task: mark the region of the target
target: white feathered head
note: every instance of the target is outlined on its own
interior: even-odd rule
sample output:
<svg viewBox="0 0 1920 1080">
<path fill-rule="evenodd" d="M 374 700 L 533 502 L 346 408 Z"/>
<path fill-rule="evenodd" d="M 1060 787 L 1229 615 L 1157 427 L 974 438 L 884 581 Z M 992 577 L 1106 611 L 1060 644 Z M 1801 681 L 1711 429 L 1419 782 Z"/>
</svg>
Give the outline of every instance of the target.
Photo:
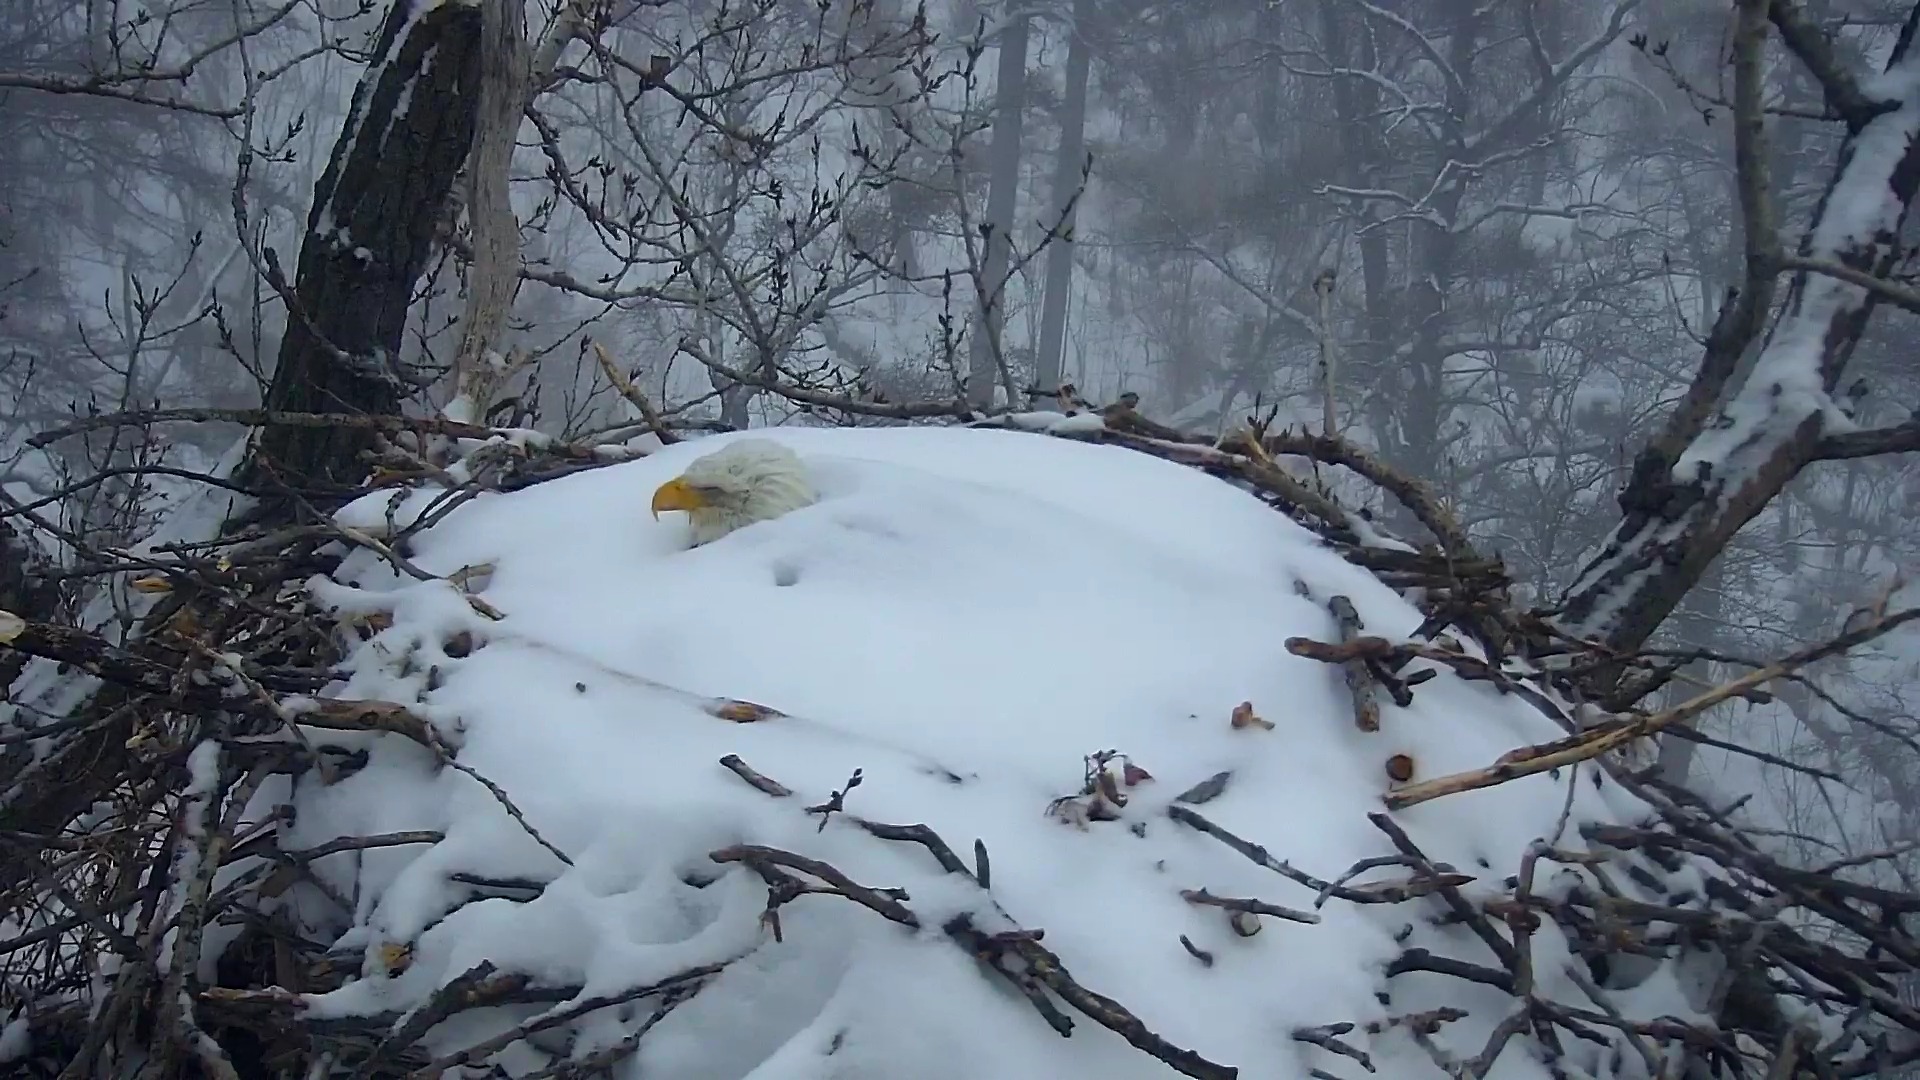
<svg viewBox="0 0 1920 1080">
<path fill-rule="evenodd" d="M 815 502 L 816 496 L 803 461 L 787 446 L 767 439 L 739 439 L 693 461 L 680 476 L 661 485 L 652 496 L 651 508 L 656 520 L 662 511 L 677 510 L 688 513 L 695 546 L 708 543 L 754 522 L 772 519 Z"/>
</svg>

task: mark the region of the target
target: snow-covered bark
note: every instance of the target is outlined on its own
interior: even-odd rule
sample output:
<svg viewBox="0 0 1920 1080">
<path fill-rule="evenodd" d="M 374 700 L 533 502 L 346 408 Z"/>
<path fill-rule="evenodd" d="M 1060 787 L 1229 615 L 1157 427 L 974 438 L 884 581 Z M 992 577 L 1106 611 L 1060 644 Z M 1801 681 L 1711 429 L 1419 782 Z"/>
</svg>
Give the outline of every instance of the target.
<svg viewBox="0 0 1920 1080">
<path fill-rule="evenodd" d="M 1837 272 L 1801 269 L 1793 279 L 1783 310 L 1737 391 L 1681 446 L 1652 445 L 1642 456 L 1620 501 L 1625 517 L 1570 590 L 1561 616 L 1564 629 L 1621 649 L 1644 643 L 1737 532 L 1806 466 L 1825 457 L 1852 455 L 1842 445 L 1850 425 L 1831 398 L 1880 295 L 1865 282 L 1883 278 L 1900 254 L 1897 237 L 1920 183 L 1920 56 L 1911 48 L 1916 10 L 1883 72 L 1857 86 L 1872 104 L 1848 116 L 1850 130 L 1814 223 L 1802 243 L 1798 265 L 1832 266 Z"/>
<path fill-rule="evenodd" d="M 478 108 L 482 19 L 479 7 L 422 0 L 395 0 L 371 66 L 360 81 L 343 131 L 317 187 L 291 295 L 302 310 L 290 317 L 265 406 L 274 411 L 396 413 L 405 387 L 396 362 L 415 281 L 434 250 L 457 173 L 470 152 Z M 255 463 L 269 462 L 280 477 L 296 481 L 351 482 L 359 478 L 358 452 L 369 437 L 368 429 L 271 427 L 262 432 Z"/>
</svg>

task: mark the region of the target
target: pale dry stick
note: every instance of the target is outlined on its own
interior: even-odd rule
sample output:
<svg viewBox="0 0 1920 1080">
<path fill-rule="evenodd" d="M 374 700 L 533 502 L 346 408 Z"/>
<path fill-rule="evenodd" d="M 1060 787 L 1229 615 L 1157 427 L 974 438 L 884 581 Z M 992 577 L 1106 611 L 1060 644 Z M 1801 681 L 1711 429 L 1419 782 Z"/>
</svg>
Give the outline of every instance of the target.
<svg viewBox="0 0 1920 1080">
<path fill-rule="evenodd" d="M 1821 645 L 1806 649 L 1659 713 L 1597 726 L 1572 737 L 1513 750 L 1490 766 L 1436 778 L 1388 792 L 1383 797 L 1390 809 L 1401 809 L 1447 795 L 1484 788 L 1591 759 L 1695 717 L 1715 705 L 1820 660 L 1882 636 L 1900 626 L 1920 618 L 1920 607 L 1872 620 Z"/>
<path fill-rule="evenodd" d="M 680 442 L 679 436 L 671 431 L 661 414 L 640 388 L 622 372 L 606 348 L 594 340 L 591 345 L 600 367 L 614 389 L 640 412 L 645 422 L 664 446 Z"/>
<path fill-rule="evenodd" d="M 189 1052 L 213 1080 L 241 1080 L 227 1052 L 200 1027 L 186 985 L 187 977 L 199 964 L 212 885 L 240 816 L 267 774 L 271 763 L 263 761 L 236 780 L 224 748 L 216 736 L 209 734 L 191 752 L 198 757 L 204 750 L 211 761 L 201 768 L 210 775 L 204 779 L 198 776 L 184 803 L 170 870 L 169 887 L 177 892 L 177 906 L 169 919 L 173 935 L 160 994 L 160 1009 L 178 1049 Z M 225 790 L 229 782 L 235 783 L 231 794 Z M 220 809 L 230 794 L 226 813 Z"/>
<path fill-rule="evenodd" d="M 458 418 L 479 421 L 486 416 L 499 389 L 529 359 L 525 354 L 510 361 L 497 361 L 499 344 L 519 283 L 520 235 L 509 192 L 512 157 L 528 94 L 528 52 L 521 3 L 504 0 L 481 0 L 482 17 L 480 79 L 477 121 L 467 165 L 472 259 L 468 300 L 454 363 L 456 401 L 462 399 L 471 416 Z"/>
</svg>

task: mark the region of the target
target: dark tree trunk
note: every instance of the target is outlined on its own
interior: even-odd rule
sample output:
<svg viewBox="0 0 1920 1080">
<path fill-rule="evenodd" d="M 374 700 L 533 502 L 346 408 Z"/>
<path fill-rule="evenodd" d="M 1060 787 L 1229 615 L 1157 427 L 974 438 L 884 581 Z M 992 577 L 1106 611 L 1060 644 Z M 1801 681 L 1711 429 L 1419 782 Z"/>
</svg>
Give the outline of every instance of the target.
<svg viewBox="0 0 1920 1080">
<path fill-rule="evenodd" d="M 1043 392 L 1059 386 L 1063 380 L 1064 340 L 1073 275 L 1074 230 L 1078 204 L 1091 164 L 1084 151 L 1084 133 L 1090 67 L 1089 22 L 1094 18 L 1094 0 L 1075 0 L 1068 29 L 1070 35 L 1065 78 L 1065 97 L 1060 113 L 1061 130 L 1050 194 L 1062 234 L 1047 251 L 1041 325 L 1033 384 Z"/>
<path fill-rule="evenodd" d="M 1001 383 L 1000 366 L 1005 360 L 1003 333 L 1015 228 L 1026 100 L 1026 62 L 1031 16 L 1021 13 L 1000 30 L 998 76 L 989 156 L 990 182 L 986 219 L 980 224 L 985 234 L 977 289 L 981 294 L 975 307 L 979 322 L 971 338 L 967 392 L 969 403 L 982 408 L 994 401 L 994 388 Z M 1009 405 L 1020 404 L 1010 396 Z M 1008 387 L 1010 395 L 1019 388 Z"/>
<path fill-rule="evenodd" d="M 436 233 L 446 225 L 455 180 L 470 150 L 475 127 L 481 62 L 481 9 L 443 2 L 415 18 L 412 10 L 429 0 L 395 0 L 370 68 L 354 92 L 351 114 L 317 187 L 292 289 L 301 310 L 291 313 L 264 407 L 276 411 L 396 414 L 408 385 L 397 362 L 413 287 L 434 251 Z M 359 457 L 372 435 L 367 429 L 270 427 L 263 431 L 247 470 L 299 488 L 323 489 L 356 483 L 366 470 Z"/>
</svg>

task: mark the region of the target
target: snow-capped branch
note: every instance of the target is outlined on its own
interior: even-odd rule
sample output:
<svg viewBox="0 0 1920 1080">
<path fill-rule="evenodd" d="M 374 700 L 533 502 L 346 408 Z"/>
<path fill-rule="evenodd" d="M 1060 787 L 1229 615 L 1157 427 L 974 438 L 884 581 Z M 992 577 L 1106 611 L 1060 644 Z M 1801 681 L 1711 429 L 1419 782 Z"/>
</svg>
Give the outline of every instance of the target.
<svg viewBox="0 0 1920 1080">
<path fill-rule="evenodd" d="M 1782 268 L 1792 271 L 1807 271 L 1830 276 L 1869 291 L 1879 300 L 1915 314 L 1920 314 L 1920 290 L 1858 268 L 1831 260 L 1788 254 L 1780 260 Z"/>
<path fill-rule="evenodd" d="M 1812 74 L 1821 87 L 1830 110 L 1844 120 L 1850 130 L 1855 131 L 1887 108 L 1887 102 L 1869 96 L 1854 75 L 1845 68 L 1824 34 L 1800 8 L 1795 0 L 1771 0 L 1766 6 L 1768 16 L 1786 46 Z"/>
<path fill-rule="evenodd" d="M 1040 943 L 1041 933 L 1009 925 L 982 930 L 978 918 L 964 911 L 941 924 L 942 933 L 1018 990 L 1062 1037 L 1071 1035 L 1075 1023 L 1052 999 L 1049 993 L 1088 1018 L 1124 1038 L 1129 1044 L 1195 1080 L 1233 1080 L 1240 1072 L 1162 1038 L 1121 1003 L 1087 988 L 1072 977 L 1062 959 Z M 709 857 L 717 863 L 741 863 L 753 869 L 769 884 L 769 912 L 778 937 L 777 908 L 809 892 L 843 896 L 900 925 L 921 929 L 921 918 L 893 891 L 862 886 L 830 864 L 795 853 L 762 846 L 738 845 L 712 852 Z M 935 852 L 952 850 L 932 829 L 879 824 L 869 830 L 880 838 L 922 843 Z M 985 891 L 978 877 L 945 858 L 943 865 Z"/>
<path fill-rule="evenodd" d="M 1725 389 L 1768 316 L 1753 294 L 1766 295 L 1782 261 L 1762 232 L 1771 224 L 1758 149 L 1757 94 L 1742 89 L 1747 115 L 1737 120 L 1743 206 L 1749 214 L 1748 286 L 1722 309 L 1692 385 L 1661 433 L 1640 455 L 1620 500 L 1624 519 L 1569 592 L 1560 616 L 1564 630 L 1627 651 L 1644 643 L 1739 530 L 1809 464 L 1829 456 L 1856 456 L 1874 440 L 1827 442 L 1826 422 L 1838 413 L 1831 397 L 1856 343 L 1888 289 L 1866 286 L 1861 278 L 1885 280 L 1902 250 L 1897 238 L 1920 185 L 1920 54 L 1912 48 L 1920 7 L 1914 8 L 1884 73 L 1864 84 L 1881 99 L 1872 116 L 1847 135 L 1802 253 L 1781 317 L 1765 340 L 1744 383 L 1729 395 Z M 1736 76 L 1751 80 L 1760 0 L 1744 0 Z"/>
<path fill-rule="evenodd" d="M 1666 456 L 1672 457 L 1701 431 L 1724 392 L 1749 344 L 1756 338 L 1770 309 L 1780 266 L 1779 243 L 1769 179 L 1764 117 L 1761 111 L 1763 79 L 1761 64 L 1765 41 L 1764 10 L 1767 0 L 1743 0 L 1738 9 L 1733 45 L 1734 99 L 1732 103 L 1738 202 L 1741 210 L 1744 263 L 1742 288 L 1730 290 L 1706 341 L 1704 355 L 1688 388 L 1653 443 Z"/>
</svg>

